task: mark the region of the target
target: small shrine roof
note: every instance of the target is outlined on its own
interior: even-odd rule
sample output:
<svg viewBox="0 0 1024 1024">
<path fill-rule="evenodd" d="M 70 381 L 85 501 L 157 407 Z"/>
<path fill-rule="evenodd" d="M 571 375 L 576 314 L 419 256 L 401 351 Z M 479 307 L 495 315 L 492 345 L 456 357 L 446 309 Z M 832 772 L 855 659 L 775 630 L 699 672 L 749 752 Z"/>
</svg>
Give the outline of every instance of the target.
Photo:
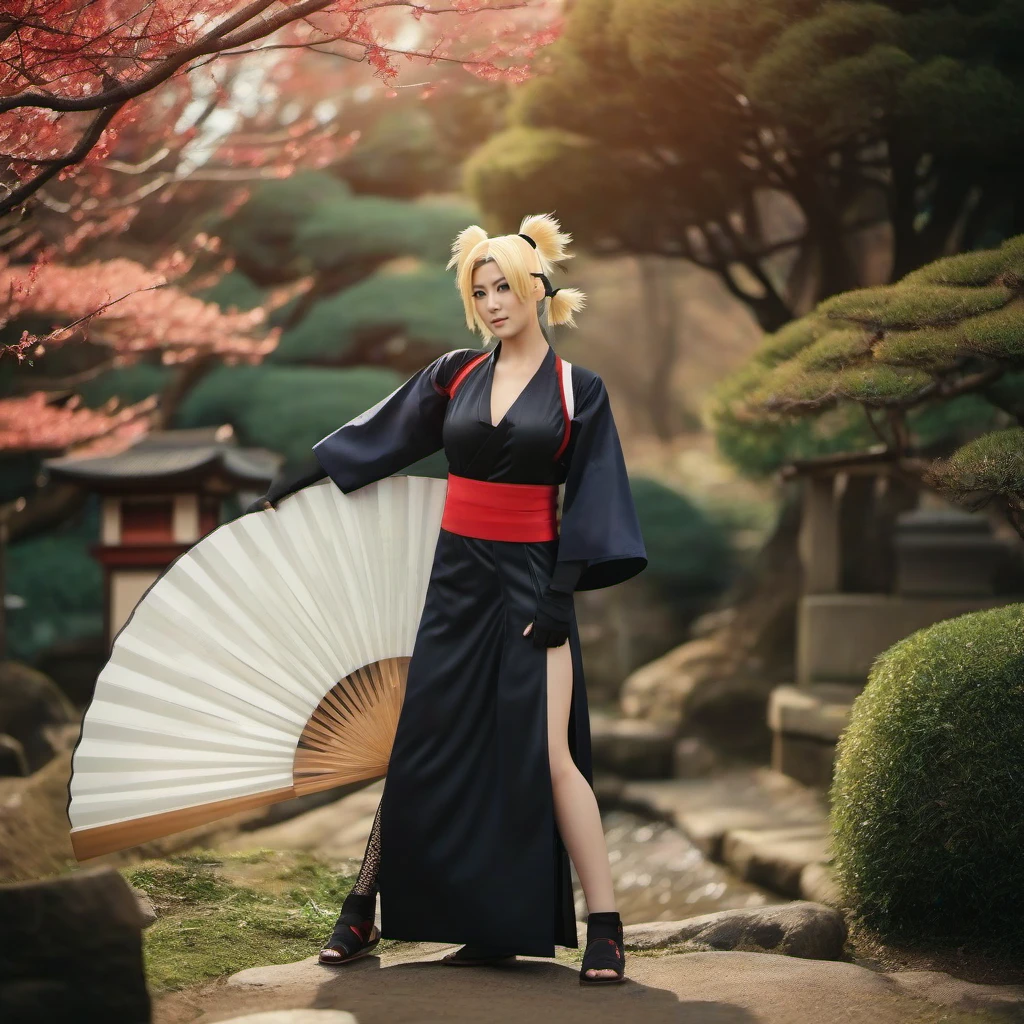
<svg viewBox="0 0 1024 1024">
<path fill-rule="evenodd" d="M 70 455 L 43 460 L 43 465 L 53 476 L 99 490 L 109 490 L 116 484 L 134 489 L 147 486 L 198 485 L 207 477 L 218 476 L 241 488 L 252 487 L 263 489 L 273 480 L 284 458 L 268 448 L 241 448 L 229 424 L 219 427 L 211 427 L 155 431 L 122 452 L 110 455 L 87 457 Z"/>
</svg>

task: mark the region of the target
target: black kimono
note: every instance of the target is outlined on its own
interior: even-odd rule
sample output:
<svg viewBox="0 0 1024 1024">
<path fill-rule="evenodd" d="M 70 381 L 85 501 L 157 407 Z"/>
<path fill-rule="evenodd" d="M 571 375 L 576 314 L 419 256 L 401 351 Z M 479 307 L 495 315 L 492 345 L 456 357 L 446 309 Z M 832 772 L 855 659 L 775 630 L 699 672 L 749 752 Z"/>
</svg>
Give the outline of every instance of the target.
<svg viewBox="0 0 1024 1024">
<path fill-rule="evenodd" d="M 646 554 L 605 386 L 594 372 L 571 366 L 574 410 L 568 444 L 563 446 L 565 417 L 553 348 L 497 426 L 490 423 L 491 380 L 501 347 L 500 339 L 487 358 L 468 372 L 449 401 L 448 390 L 457 372 L 481 351 L 465 348 L 442 355 L 373 407 L 318 442 L 313 449 L 323 469 L 345 493 L 394 473 L 444 447 L 452 474 L 495 483 L 565 484 L 559 539 L 541 542 L 491 541 L 440 530 L 381 803 L 381 859 L 378 876 L 383 938 L 483 944 L 533 956 L 555 956 L 554 945 L 578 946 L 569 860 L 555 823 L 547 744 L 546 651 L 523 634 L 558 559 L 584 561 L 576 590 L 603 588 L 630 578 L 647 566 Z M 573 687 L 568 740 L 573 760 L 592 783 L 589 720 L 576 616 L 570 630 Z"/>
</svg>

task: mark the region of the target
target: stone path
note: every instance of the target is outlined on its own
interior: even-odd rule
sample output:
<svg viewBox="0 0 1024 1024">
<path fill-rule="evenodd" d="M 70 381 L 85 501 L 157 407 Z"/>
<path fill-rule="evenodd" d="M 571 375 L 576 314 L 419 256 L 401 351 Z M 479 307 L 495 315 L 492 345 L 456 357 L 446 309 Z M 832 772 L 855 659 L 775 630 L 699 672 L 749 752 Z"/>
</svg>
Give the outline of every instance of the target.
<svg viewBox="0 0 1024 1024">
<path fill-rule="evenodd" d="M 451 946 L 410 943 L 338 968 L 322 967 L 312 958 L 290 965 L 250 969 L 202 990 L 166 996 L 156 1004 L 152 1024 L 214 1024 L 258 1012 L 303 1008 L 345 1010 L 361 1024 L 519 1024 L 525 1019 L 562 1024 L 620 1024 L 625 1018 L 655 1024 L 814 1024 L 826 1020 L 854 1024 L 1004 1024 L 1024 1021 L 1024 986 L 983 986 L 959 981 L 939 972 L 880 973 L 846 962 L 821 961 L 771 954 L 727 951 L 658 955 L 627 954 L 628 980 L 622 985 L 580 989 L 576 965 L 530 957 L 502 967 L 454 968 L 436 962 Z"/>
<path fill-rule="evenodd" d="M 647 808 L 684 831 L 709 859 L 728 866 L 738 878 L 795 899 L 806 899 L 833 905 L 838 897 L 829 872 L 829 832 L 827 803 L 819 792 L 765 767 L 732 770 L 709 778 L 631 781 L 621 787 L 620 798 Z"/>
</svg>

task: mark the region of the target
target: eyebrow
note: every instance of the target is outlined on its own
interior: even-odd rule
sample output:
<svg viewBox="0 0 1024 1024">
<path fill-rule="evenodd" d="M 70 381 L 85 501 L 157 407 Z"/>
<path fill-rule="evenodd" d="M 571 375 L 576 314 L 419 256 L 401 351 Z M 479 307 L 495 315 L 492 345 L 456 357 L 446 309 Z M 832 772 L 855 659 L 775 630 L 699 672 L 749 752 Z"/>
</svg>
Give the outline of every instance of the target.
<svg viewBox="0 0 1024 1024">
<path fill-rule="evenodd" d="M 496 284 L 505 281 L 507 284 L 507 280 L 505 276 L 502 276 L 497 279 L 496 279 L 494 283 Z M 482 287 L 482 285 L 477 285 L 476 288 Z"/>
</svg>

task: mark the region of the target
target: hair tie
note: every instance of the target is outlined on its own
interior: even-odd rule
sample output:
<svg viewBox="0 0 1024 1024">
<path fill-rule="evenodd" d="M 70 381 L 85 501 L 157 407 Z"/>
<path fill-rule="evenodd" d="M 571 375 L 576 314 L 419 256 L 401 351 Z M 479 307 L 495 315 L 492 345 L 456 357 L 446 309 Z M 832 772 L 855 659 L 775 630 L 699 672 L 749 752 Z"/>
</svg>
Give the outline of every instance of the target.
<svg viewBox="0 0 1024 1024">
<path fill-rule="evenodd" d="M 531 276 L 538 276 L 543 280 L 545 288 L 545 297 L 553 297 L 562 287 L 556 288 L 552 290 L 549 280 L 544 273 L 531 272 Z M 534 249 L 538 248 L 536 242 L 528 235 L 524 233 L 518 233 L 520 237 L 525 238 Z"/>
<path fill-rule="evenodd" d="M 550 282 L 545 274 L 538 272 L 531 272 L 531 276 L 536 276 L 541 278 L 545 287 L 545 297 L 553 297 L 562 287 L 556 288 L 552 290 Z"/>
</svg>

